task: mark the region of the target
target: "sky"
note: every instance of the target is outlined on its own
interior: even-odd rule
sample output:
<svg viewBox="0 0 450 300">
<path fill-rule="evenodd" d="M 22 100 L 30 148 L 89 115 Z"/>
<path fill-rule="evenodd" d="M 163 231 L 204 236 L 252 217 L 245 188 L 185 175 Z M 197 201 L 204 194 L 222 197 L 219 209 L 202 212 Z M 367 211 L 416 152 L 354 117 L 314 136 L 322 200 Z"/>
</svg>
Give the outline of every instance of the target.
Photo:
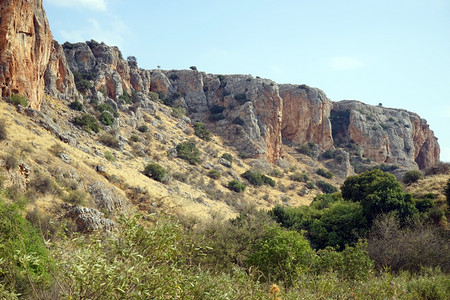
<svg viewBox="0 0 450 300">
<path fill-rule="evenodd" d="M 231 0 L 224 1 L 210 0 L 169 0 L 44 0 L 44 5 L 54 38 L 61 43 L 94 40 L 119 47 L 124 57 L 136 56 L 139 68 L 150 69 L 186 69 L 195 65 L 199 71 L 216 74 L 249 74 L 271 79 L 278 83 L 305 84 L 322 89 L 332 101 L 358 100 L 368 104 L 404 109 L 417 113 L 426 120 L 437 137 L 441 148 L 441 161 L 450 161 L 450 0 Z"/>
</svg>

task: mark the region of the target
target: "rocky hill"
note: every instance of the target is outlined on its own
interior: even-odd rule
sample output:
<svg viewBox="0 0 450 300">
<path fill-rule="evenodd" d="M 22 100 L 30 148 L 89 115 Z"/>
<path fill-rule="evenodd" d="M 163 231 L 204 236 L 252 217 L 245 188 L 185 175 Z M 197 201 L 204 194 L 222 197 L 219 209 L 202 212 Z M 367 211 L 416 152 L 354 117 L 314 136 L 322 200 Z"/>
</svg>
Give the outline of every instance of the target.
<svg viewBox="0 0 450 300">
<path fill-rule="evenodd" d="M 278 202 L 291 204 L 308 203 L 320 191 L 311 183 L 323 180 L 332 185 L 340 185 L 347 176 L 382 163 L 392 169 L 405 170 L 430 167 L 439 162 L 439 146 L 436 138 L 424 119 L 408 111 L 364 104 L 356 101 L 333 102 L 319 89 L 303 85 L 287 85 L 249 75 L 217 75 L 200 72 L 194 65 L 188 70 L 144 70 L 139 68 L 135 57 L 123 58 L 119 49 L 94 41 L 60 44 L 53 40 L 41 1 L 7 0 L 0 3 L 0 87 L 2 99 L 7 100 L 14 95 L 24 95 L 28 100 L 29 109 L 19 108 L 17 112 L 2 104 L 2 116 L 10 125 L 19 126 L 14 131 L 33 138 L 34 148 L 40 151 L 47 150 L 59 140 L 65 144 L 56 156 L 66 163 L 62 177 L 74 171 L 78 174 L 74 179 L 83 182 L 82 190 L 88 192 L 95 207 L 105 212 L 111 212 L 104 207 L 120 207 L 128 201 L 146 209 L 164 206 L 172 208 L 180 207 L 189 212 L 213 208 L 233 215 L 236 203 L 247 202 L 256 203 L 261 207 L 269 207 Z M 275 177 L 277 187 L 249 188 L 244 195 L 237 196 L 226 187 L 232 179 L 245 180 L 239 175 L 250 169 Z M 186 139 L 195 142 L 203 155 L 202 163 L 193 166 L 179 158 L 176 147 Z M 141 174 L 143 167 L 150 162 L 157 162 L 170 171 L 172 179 L 159 183 Z M 89 134 L 73 121 L 87 114 L 104 121 L 100 133 Z M 203 140 L 193 135 L 195 124 L 204 124 L 213 134 L 213 141 Z M 42 172 L 48 172 L 55 181 L 58 176 L 50 172 L 54 166 L 49 162 L 43 165 L 37 156 L 27 162 Z M 211 170 L 218 170 L 222 176 L 221 180 L 203 184 Z M 124 198 L 116 201 L 105 195 L 105 190 L 112 189 Z M 317 174 L 317 169 L 328 169 L 335 175 L 332 180 Z M 223 153 L 231 154 L 236 159 L 232 166 L 220 159 Z M 18 135 L 10 134 L 11 140 L 2 152 L 12 151 L 12 141 L 18 141 Z M 105 159 L 105 153 L 113 151 L 115 161 Z M 11 182 L 19 169 L 7 171 Z M 152 197 L 140 197 L 152 190 Z M 92 187 L 94 181 L 105 188 Z M 108 107 L 107 112 L 100 111 L 99 107 Z M 305 173 L 309 179 L 298 180 Z M 115 143 L 104 141 L 109 136 Z M 113 175 L 123 177 L 118 182 Z M 25 159 L 22 169 L 28 165 Z M 22 175 L 24 185 L 28 182 Z"/>
</svg>

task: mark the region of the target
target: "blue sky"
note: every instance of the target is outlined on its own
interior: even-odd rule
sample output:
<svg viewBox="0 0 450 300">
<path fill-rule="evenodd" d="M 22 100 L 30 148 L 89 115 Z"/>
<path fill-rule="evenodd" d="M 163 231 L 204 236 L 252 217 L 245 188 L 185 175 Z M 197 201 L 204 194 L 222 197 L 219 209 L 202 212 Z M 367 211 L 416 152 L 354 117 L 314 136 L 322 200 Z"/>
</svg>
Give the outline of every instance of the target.
<svg viewBox="0 0 450 300">
<path fill-rule="evenodd" d="M 224 1 L 208 0 L 172 1 L 150 0 L 44 0 L 44 4 L 54 37 L 58 42 L 95 40 L 119 47 L 125 57 L 131 55 L 136 57 L 141 68 L 153 69 L 160 65 L 162 69 L 187 69 L 194 64 L 201 71 L 217 74 L 249 74 L 271 79 L 279 83 L 306 84 L 322 89 L 332 101 L 352 99 L 375 105 L 381 103 L 386 107 L 402 108 L 416 113 L 425 118 L 439 140 L 441 147 L 441 160 L 450 162 L 450 50 L 450 0 L 379 0 L 375 1 L 329 0 L 230 0 Z"/>
</svg>

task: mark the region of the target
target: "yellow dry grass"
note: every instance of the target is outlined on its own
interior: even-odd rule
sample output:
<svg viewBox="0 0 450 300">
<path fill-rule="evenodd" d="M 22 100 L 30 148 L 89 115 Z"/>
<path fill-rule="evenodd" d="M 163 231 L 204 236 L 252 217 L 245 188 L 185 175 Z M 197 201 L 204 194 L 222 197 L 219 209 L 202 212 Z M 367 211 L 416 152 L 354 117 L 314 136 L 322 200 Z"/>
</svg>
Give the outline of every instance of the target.
<svg viewBox="0 0 450 300">
<path fill-rule="evenodd" d="M 229 153 L 236 159 L 239 155 L 232 149 L 226 146 L 220 137 L 215 136 L 208 142 L 202 140 L 192 134 L 188 135 L 180 129 L 179 120 L 170 115 L 170 108 L 157 104 L 157 116 L 143 113 L 150 133 L 142 134 L 127 125 L 128 115 L 121 113 L 120 134 L 128 139 L 132 135 L 138 135 L 142 138 L 140 142 L 147 152 L 147 157 L 132 156 L 133 150 L 131 143 L 126 145 L 123 152 L 102 145 L 94 135 L 89 135 L 78 129 L 78 147 L 63 143 L 55 136 L 35 123 L 28 117 L 18 113 L 14 107 L 4 102 L 0 102 L 0 118 L 5 120 L 10 139 L 1 142 L 0 156 L 4 157 L 10 150 L 20 154 L 21 149 L 27 149 L 22 158 L 26 163 L 44 174 L 50 174 L 49 169 L 75 170 L 80 178 L 78 185 L 85 189 L 91 182 L 98 181 L 114 188 L 125 197 L 128 187 L 139 187 L 147 189 L 150 195 L 146 203 L 138 203 L 141 209 L 155 211 L 164 211 L 170 214 L 180 214 L 206 220 L 218 214 L 225 218 L 236 216 L 238 207 L 248 204 L 267 210 L 277 204 L 287 203 L 292 206 L 308 205 L 320 191 L 312 190 L 303 196 L 298 195 L 306 184 L 291 181 L 288 176 L 295 171 L 305 171 L 310 174 L 314 174 L 315 169 L 322 166 L 316 162 L 314 166 L 302 164 L 293 158 L 284 150 L 285 161 L 289 161 L 290 169 L 285 171 L 281 178 L 273 178 L 278 183 L 275 188 L 267 186 L 253 187 L 248 184 L 245 192 L 240 194 L 229 191 L 226 187 L 228 182 L 251 168 L 249 164 L 252 160 L 235 160 L 231 169 L 222 166 L 217 162 L 222 154 Z M 70 110 L 62 101 L 46 97 L 45 114 L 67 132 L 74 127 L 68 121 L 77 113 Z M 170 157 L 167 151 L 183 140 L 193 140 L 201 151 L 202 164 L 197 166 L 190 165 L 182 159 Z M 168 184 L 162 184 L 143 175 L 142 171 L 148 162 L 156 162 L 168 170 L 170 174 L 180 173 L 186 176 L 186 182 L 181 182 L 174 179 Z M 34 204 L 42 209 L 50 210 L 53 205 L 63 202 L 56 196 L 46 196 L 38 199 Z M 69 164 L 65 163 L 59 158 L 50 153 L 49 149 L 56 143 L 61 144 L 73 162 Z M 223 175 L 217 181 L 209 178 L 204 164 L 211 164 L 220 168 Z M 97 154 L 111 151 L 118 160 L 111 162 Z M 95 168 L 98 164 L 106 167 L 106 174 L 99 174 Z M 166 138 L 159 142 L 153 135 L 158 132 Z M 327 180 L 337 186 L 342 183 L 342 179 Z M 113 176 L 120 179 L 115 185 L 107 180 Z M 321 178 L 315 175 L 310 175 L 313 182 Z M 239 179 L 245 183 L 245 179 Z"/>
</svg>

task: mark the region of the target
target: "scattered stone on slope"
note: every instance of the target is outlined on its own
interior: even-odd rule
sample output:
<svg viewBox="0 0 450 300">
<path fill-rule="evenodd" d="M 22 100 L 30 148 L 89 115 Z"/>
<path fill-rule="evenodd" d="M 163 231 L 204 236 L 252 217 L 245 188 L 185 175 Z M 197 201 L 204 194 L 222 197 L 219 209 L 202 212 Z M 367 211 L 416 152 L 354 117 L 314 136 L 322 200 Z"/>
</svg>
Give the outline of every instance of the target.
<svg viewBox="0 0 450 300">
<path fill-rule="evenodd" d="M 64 217 L 72 219 L 75 223 L 77 227 L 77 231 L 84 232 L 90 232 L 98 230 L 109 231 L 116 229 L 116 224 L 111 220 L 105 217 L 104 213 L 103 213 L 98 210 L 93 208 L 81 207 L 80 206 L 72 207 L 66 205 L 62 206 L 68 211 L 64 216 Z"/>
<path fill-rule="evenodd" d="M 119 194 L 114 188 L 108 188 L 103 184 L 99 182 L 94 182 L 96 183 L 91 184 L 88 189 L 94 200 L 96 205 L 99 209 L 108 213 L 112 213 L 118 210 L 123 209 L 126 204 L 126 199 Z"/>
</svg>

